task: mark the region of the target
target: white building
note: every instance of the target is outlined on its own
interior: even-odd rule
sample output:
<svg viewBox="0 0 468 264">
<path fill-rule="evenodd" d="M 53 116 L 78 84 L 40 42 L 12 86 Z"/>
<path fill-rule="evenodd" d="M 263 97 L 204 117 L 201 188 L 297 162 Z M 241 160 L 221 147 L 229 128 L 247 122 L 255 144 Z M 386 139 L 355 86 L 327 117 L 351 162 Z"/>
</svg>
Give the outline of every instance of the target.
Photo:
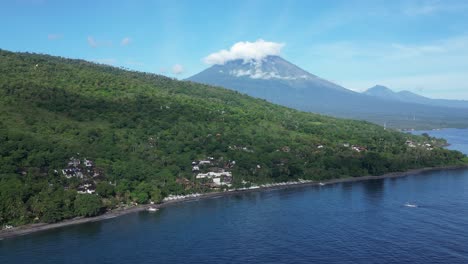
<svg viewBox="0 0 468 264">
<path fill-rule="evenodd" d="M 221 185 L 221 178 L 217 177 L 219 178 L 213 178 L 213 183 L 216 185 Z"/>
<path fill-rule="evenodd" d="M 84 163 L 86 167 L 93 167 L 93 162 L 90 160 L 84 159 Z"/>
<path fill-rule="evenodd" d="M 196 177 L 197 179 L 208 178 L 219 178 L 223 176 L 228 177 L 232 177 L 232 173 L 230 172 L 209 172 L 207 173 L 199 173 Z"/>
</svg>

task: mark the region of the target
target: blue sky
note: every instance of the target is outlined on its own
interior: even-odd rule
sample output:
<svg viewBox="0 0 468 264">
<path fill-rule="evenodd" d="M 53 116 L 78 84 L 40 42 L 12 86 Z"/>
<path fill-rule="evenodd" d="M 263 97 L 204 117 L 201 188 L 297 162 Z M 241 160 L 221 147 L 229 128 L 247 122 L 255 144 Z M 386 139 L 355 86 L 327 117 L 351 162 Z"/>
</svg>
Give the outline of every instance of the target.
<svg viewBox="0 0 468 264">
<path fill-rule="evenodd" d="M 88 60 L 181 78 L 186 78 L 210 66 L 203 61 L 209 55 L 243 41 L 255 41 L 259 39 L 283 44 L 280 52 L 282 57 L 314 74 L 342 85 L 347 88 L 360 91 L 376 84 L 386 85 L 396 90 L 409 90 L 434 98 L 468 99 L 468 9 L 468 1 L 464 0 L 340 1 L 281 1 L 277 0 L 253 1 L 232 0 L 218 1 L 170 1 L 120 0 L 106 1 L 2 0 L 0 12 L 0 49 L 35 52 Z"/>
</svg>

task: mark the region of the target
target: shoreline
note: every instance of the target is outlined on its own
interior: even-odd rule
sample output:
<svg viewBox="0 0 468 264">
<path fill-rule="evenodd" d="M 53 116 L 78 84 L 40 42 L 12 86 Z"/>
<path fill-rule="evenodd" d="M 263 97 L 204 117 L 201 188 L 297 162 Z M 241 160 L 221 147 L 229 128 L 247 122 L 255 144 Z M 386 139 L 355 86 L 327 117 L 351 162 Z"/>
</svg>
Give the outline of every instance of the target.
<svg viewBox="0 0 468 264">
<path fill-rule="evenodd" d="M 211 198 L 229 196 L 245 193 L 284 189 L 302 187 L 319 186 L 342 183 L 363 181 L 380 179 L 406 177 L 407 176 L 416 176 L 425 172 L 444 170 L 468 169 L 468 164 L 464 165 L 456 165 L 441 167 L 434 167 L 408 170 L 404 172 L 395 172 L 389 173 L 379 176 L 371 176 L 351 177 L 334 179 L 317 182 L 318 181 L 301 183 L 297 182 L 293 182 L 282 185 L 256 188 L 218 192 L 206 193 L 196 197 L 187 197 L 182 199 L 167 201 L 160 204 L 148 205 L 149 204 L 135 206 L 128 208 L 112 210 L 98 216 L 85 218 L 83 217 L 70 219 L 55 223 L 49 224 L 45 223 L 31 224 L 20 226 L 7 230 L 0 230 L 0 241 L 5 239 L 58 228 L 86 223 L 101 221 L 133 213 L 144 211 L 149 207 L 158 208 L 163 208 L 190 201 L 198 201 Z"/>
</svg>

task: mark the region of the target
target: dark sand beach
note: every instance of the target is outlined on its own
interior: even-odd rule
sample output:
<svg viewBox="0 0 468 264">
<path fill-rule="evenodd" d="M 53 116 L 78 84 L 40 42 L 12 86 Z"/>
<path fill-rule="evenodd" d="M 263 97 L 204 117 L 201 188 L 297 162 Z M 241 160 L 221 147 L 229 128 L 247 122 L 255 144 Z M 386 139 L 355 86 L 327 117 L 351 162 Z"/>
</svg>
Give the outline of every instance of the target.
<svg viewBox="0 0 468 264">
<path fill-rule="evenodd" d="M 219 192 L 206 193 L 196 197 L 188 197 L 180 199 L 168 201 L 159 204 L 151 205 L 141 205 L 120 209 L 111 210 L 101 215 L 94 217 L 68 219 L 60 222 L 51 224 L 43 223 L 31 224 L 12 228 L 12 229 L 0 231 L 0 240 L 28 234 L 36 232 L 58 228 L 85 223 L 105 220 L 128 214 L 139 212 L 146 210 L 150 207 L 157 208 L 161 208 L 168 207 L 172 205 L 189 201 L 193 201 L 217 197 L 233 195 L 249 192 L 255 192 L 269 190 L 301 187 L 308 186 L 316 186 L 350 182 L 354 182 L 379 179 L 403 177 L 405 176 L 422 174 L 424 172 L 443 170 L 452 170 L 468 168 L 468 165 L 458 165 L 456 166 L 438 167 L 409 170 L 405 172 L 396 172 L 378 176 L 369 176 L 342 178 L 329 180 L 320 182 L 293 182 L 282 185 L 235 190 Z"/>
</svg>

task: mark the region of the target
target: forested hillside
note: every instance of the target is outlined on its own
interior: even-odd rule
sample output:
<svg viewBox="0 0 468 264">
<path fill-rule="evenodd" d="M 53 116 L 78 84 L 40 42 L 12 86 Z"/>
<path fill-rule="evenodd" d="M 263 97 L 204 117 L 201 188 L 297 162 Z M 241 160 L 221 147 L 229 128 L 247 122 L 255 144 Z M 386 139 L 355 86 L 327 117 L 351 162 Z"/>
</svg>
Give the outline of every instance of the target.
<svg viewBox="0 0 468 264">
<path fill-rule="evenodd" d="M 170 194 L 211 191 L 207 184 L 196 180 L 192 163 L 210 157 L 217 167 L 229 168 L 233 176 L 232 188 L 241 186 L 246 182 L 256 183 L 293 180 L 298 178 L 318 180 L 351 176 L 376 175 L 413 168 L 458 164 L 463 162 L 464 157 L 461 153 L 441 148 L 443 141 L 385 130 L 381 127 L 365 122 L 338 119 L 302 112 L 279 106 L 225 89 L 176 80 L 152 74 L 134 72 L 88 62 L 34 54 L 0 51 L 0 225 L 8 223 L 17 225 L 37 221 L 53 222 L 76 216 L 91 216 L 123 204 L 157 201 Z M 62 170 L 75 160 L 90 162 L 72 166 L 82 171 L 81 178 L 74 170 L 69 176 Z M 95 185 L 95 194 L 77 193 L 91 185 Z"/>
</svg>

